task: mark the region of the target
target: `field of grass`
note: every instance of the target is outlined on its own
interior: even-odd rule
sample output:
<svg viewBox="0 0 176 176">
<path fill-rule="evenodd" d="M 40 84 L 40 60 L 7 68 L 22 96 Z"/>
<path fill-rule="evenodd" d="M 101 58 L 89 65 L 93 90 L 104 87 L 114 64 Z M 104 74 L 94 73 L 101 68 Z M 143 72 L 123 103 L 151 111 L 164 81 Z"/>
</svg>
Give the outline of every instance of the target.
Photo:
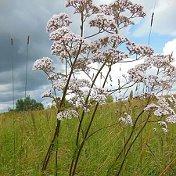
<svg viewBox="0 0 176 176">
<path fill-rule="evenodd" d="M 42 162 L 53 135 L 56 123 L 56 110 L 52 109 L 47 109 L 49 110 L 18 113 L 8 113 L 0 114 L 0 176 L 37 176 L 41 175 Z M 77 176 L 96 176 L 115 175 L 120 167 L 123 161 L 125 151 L 129 149 L 130 145 L 139 131 L 148 113 L 144 113 L 140 118 L 139 123 L 132 137 L 125 150 L 122 149 L 124 144 L 131 132 L 132 128 L 131 126 L 125 127 L 118 123 L 118 118 L 119 110 L 124 111 L 122 105 L 118 103 L 110 103 L 105 105 L 99 106 L 99 108 L 88 138 L 81 154 L 77 169 Z M 161 175 L 172 176 L 176 176 L 176 127 L 170 124 L 168 133 L 164 133 L 159 127 L 156 131 L 152 129 L 156 126 L 149 122 L 130 149 L 126 160 L 125 160 L 121 174 L 123 176 L 156 176 Z M 75 139 L 78 120 L 74 118 L 70 120 L 64 120 L 61 125 L 61 129 L 59 138 L 58 163 L 58 175 L 63 176 L 68 176 L 69 168 L 75 147 Z M 141 102 L 132 102 L 133 106 L 131 110 L 131 114 L 135 118 L 141 110 L 142 104 L 142 99 Z M 48 166 L 46 175 L 50 176 L 55 175 L 54 169 L 55 167 L 55 158 L 53 155 Z M 122 154 L 115 163 L 118 153 L 122 150 Z M 87 123 L 85 118 L 84 125 Z M 88 118 L 89 113 L 86 118 Z"/>
</svg>

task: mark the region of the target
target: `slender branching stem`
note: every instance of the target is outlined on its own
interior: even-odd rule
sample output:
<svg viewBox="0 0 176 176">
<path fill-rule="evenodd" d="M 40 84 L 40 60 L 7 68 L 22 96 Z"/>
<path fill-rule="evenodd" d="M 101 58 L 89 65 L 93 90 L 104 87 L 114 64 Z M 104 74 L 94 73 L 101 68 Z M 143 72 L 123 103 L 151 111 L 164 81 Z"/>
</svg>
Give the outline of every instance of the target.
<svg viewBox="0 0 176 176">
<path fill-rule="evenodd" d="M 107 175 L 108 175 L 112 167 L 113 168 L 115 166 L 116 162 L 120 157 L 123 153 L 130 141 L 133 136 L 134 133 L 137 125 L 137 123 L 143 113 L 145 112 L 144 109 L 138 114 L 138 115 L 135 121 L 134 122 L 131 132 L 124 145 L 115 159 L 113 163 L 108 170 Z M 149 97 L 147 101 L 146 107 L 150 102 L 151 98 L 152 97 Z"/>
<path fill-rule="evenodd" d="M 57 124 L 56 126 L 54 135 L 50 145 L 48 149 L 47 153 L 43 162 L 42 171 L 43 172 L 45 171 L 49 162 L 52 152 L 53 151 L 56 140 L 59 136 L 60 129 L 61 123 L 61 121 L 57 119 Z M 64 105 L 65 99 L 67 92 L 70 81 L 74 71 L 74 66 L 76 63 L 80 53 L 82 45 L 82 42 L 81 42 L 75 58 L 69 74 L 66 85 L 63 91 L 63 95 L 60 103 L 58 109 L 58 113 L 60 112 L 63 105 Z M 82 18 L 83 14 L 81 14 L 81 21 L 82 21 L 81 25 L 80 29 L 81 27 L 81 38 L 83 35 L 83 20 Z"/>
<path fill-rule="evenodd" d="M 127 150 L 124 157 L 119 169 L 119 170 L 116 176 L 119 176 L 122 170 L 124 164 L 126 160 L 130 150 L 131 150 L 131 149 L 135 142 L 138 138 L 146 126 L 150 117 L 151 117 L 151 111 L 148 115 L 146 120 L 144 124 L 133 140 Z"/>
<path fill-rule="evenodd" d="M 89 98 L 91 93 L 91 90 L 95 84 L 96 81 L 103 68 L 105 67 L 106 63 L 105 61 L 97 72 L 93 80 L 89 91 L 85 101 L 85 105 L 89 104 L 88 103 Z M 78 145 L 80 133 L 81 128 L 83 120 L 85 114 L 85 110 L 83 110 L 81 116 L 80 121 L 77 132 L 76 145 L 77 147 Z"/>
<path fill-rule="evenodd" d="M 91 119 L 89 123 L 86 131 L 82 142 L 81 143 L 79 149 L 78 147 L 78 151 L 76 155 L 75 162 L 72 160 L 72 164 L 70 168 L 70 176 L 74 176 L 76 172 L 77 165 L 80 157 L 81 152 L 84 146 L 85 142 L 87 138 L 92 124 L 95 117 L 95 115 L 99 105 L 99 103 L 97 102 L 94 108 L 94 110 L 92 114 Z M 107 81 L 109 75 L 111 71 L 111 66 L 110 64 L 109 69 L 106 75 L 104 82 L 102 86 L 102 88 L 104 88 Z"/>
</svg>

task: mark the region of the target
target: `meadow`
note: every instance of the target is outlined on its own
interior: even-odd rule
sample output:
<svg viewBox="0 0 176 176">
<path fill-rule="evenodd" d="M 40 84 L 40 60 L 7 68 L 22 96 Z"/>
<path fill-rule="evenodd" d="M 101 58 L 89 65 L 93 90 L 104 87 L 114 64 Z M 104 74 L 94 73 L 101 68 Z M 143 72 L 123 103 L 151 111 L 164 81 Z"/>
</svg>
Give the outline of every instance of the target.
<svg viewBox="0 0 176 176">
<path fill-rule="evenodd" d="M 156 128 L 156 124 L 152 124 L 152 116 L 145 127 L 137 137 L 133 144 L 133 141 L 140 130 L 148 113 L 143 113 L 140 117 L 139 122 L 140 120 L 139 126 L 137 126 L 126 148 L 123 147 L 131 132 L 133 127 L 129 126 L 122 126 L 118 121 L 119 115 L 125 108 L 129 102 L 119 102 L 117 103 L 110 103 L 99 106 L 92 126 L 81 155 L 75 175 L 82 176 L 94 176 L 117 175 L 117 170 L 121 165 L 125 156 L 125 152 L 129 149 L 129 152 L 124 163 L 121 174 L 123 176 L 172 176 L 176 175 L 176 129 L 173 124 L 169 126 L 169 130 L 166 134 L 160 128 Z M 0 176 L 37 176 L 41 175 L 42 162 L 52 138 L 56 123 L 56 109 L 52 108 L 47 110 L 16 113 L 13 112 L 0 114 Z M 75 147 L 75 143 L 76 131 L 79 119 L 73 118 L 70 120 L 63 120 L 61 126 L 58 145 L 58 175 L 64 176 L 68 175 L 71 161 Z M 132 100 L 131 104 L 131 113 L 134 118 L 135 119 L 143 107 L 145 100 Z M 46 173 L 49 176 L 56 175 L 53 171 L 55 167 L 55 158 L 53 155 L 48 166 Z M 84 121 L 83 128 L 86 126 L 88 116 L 87 114 Z M 115 161 L 120 151 L 122 151 L 122 155 Z"/>
</svg>

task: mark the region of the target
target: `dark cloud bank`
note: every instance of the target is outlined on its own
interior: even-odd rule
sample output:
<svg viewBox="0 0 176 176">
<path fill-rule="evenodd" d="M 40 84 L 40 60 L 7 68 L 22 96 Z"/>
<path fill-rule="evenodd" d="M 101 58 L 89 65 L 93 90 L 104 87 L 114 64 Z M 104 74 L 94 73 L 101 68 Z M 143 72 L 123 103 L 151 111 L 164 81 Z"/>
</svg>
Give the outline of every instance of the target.
<svg viewBox="0 0 176 176">
<path fill-rule="evenodd" d="M 48 39 L 48 34 L 45 29 L 46 28 L 46 24 L 49 19 L 54 13 L 58 13 L 62 11 L 64 7 L 64 0 L 55 0 L 51 1 L 45 0 L 22 0 L 1 0 L 0 3 L 0 112 L 8 110 L 7 103 L 9 107 L 12 107 L 12 63 L 13 61 L 14 79 L 15 99 L 23 98 L 24 96 L 26 72 L 26 62 L 27 58 L 28 58 L 28 72 L 27 87 L 28 93 L 33 92 L 32 96 L 40 101 L 41 101 L 40 96 L 41 98 L 42 87 L 48 84 L 45 75 L 41 72 L 37 71 L 32 71 L 32 66 L 34 61 L 39 58 L 46 56 L 52 57 L 50 53 L 50 42 Z M 28 57 L 27 57 L 27 38 L 28 34 L 30 37 L 30 42 L 28 46 Z M 13 39 L 13 47 L 11 44 L 10 40 L 11 36 Z"/>
</svg>

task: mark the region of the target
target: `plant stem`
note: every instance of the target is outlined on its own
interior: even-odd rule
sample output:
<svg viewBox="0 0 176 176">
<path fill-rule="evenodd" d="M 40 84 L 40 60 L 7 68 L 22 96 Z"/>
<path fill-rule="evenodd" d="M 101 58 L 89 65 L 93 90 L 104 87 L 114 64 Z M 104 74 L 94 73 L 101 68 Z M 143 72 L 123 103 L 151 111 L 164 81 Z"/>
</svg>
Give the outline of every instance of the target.
<svg viewBox="0 0 176 176">
<path fill-rule="evenodd" d="M 56 126 L 54 135 L 50 145 L 48 149 L 47 153 L 43 162 L 42 171 L 43 174 L 46 169 L 49 162 L 50 156 L 51 158 L 52 151 L 53 151 L 56 139 L 58 139 L 59 133 L 60 131 L 61 121 L 57 119 L 57 124 Z M 82 41 L 79 46 L 79 48 L 76 55 L 70 71 L 69 78 L 68 76 L 67 82 L 64 89 L 62 98 L 58 108 L 58 114 L 61 110 L 62 106 L 64 106 L 65 99 L 67 92 L 70 81 L 73 74 L 74 68 L 75 65 L 79 56 L 81 49 L 82 45 Z M 84 24 L 83 17 L 83 13 L 81 13 L 81 27 L 80 25 L 81 33 L 81 37 L 83 37 L 83 22 Z M 58 149 L 57 150 L 58 152 Z"/>
<path fill-rule="evenodd" d="M 71 174 L 71 176 L 73 176 L 75 174 L 76 170 L 80 155 L 85 143 L 87 137 L 91 126 L 95 116 L 96 111 L 98 107 L 99 103 L 97 103 L 94 109 L 94 111 L 92 115 L 92 117 L 89 124 L 87 129 L 83 140 L 79 148 L 77 155 L 76 154 L 76 159 L 74 165 L 73 170 Z M 71 169 L 72 171 L 72 168 Z"/>
<path fill-rule="evenodd" d="M 78 127 L 77 131 L 76 144 L 77 147 L 74 152 L 72 160 L 70 167 L 70 169 L 69 174 L 71 175 L 72 170 L 74 162 L 74 161 L 76 154 L 76 153 L 78 149 L 78 145 L 80 134 L 81 129 L 85 113 L 85 110 L 83 110 L 81 116 Z M 106 64 L 106 63 L 105 61 L 98 71 L 95 76 L 93 80 L 89 91 L 85 101 L 85 105 L 87 105 L 91 91 L 91 87 L 92 89 L 94 85 L 96 80 L 102 69 L 103 69 Z"/>
<path fill-rule="evenodd" d="M 138 115 L 135 121 L 134 122 L 132 129 L 132 130 L 124 145 L 115 159 L 114 162 L 110 167 L 107 172 L 107 176 L 109 173 L 111 168 L 113 168 L 116 163 L 116 162 L 120 157 L 123 153 L 124 150 L 126 150 L 126 148 L 131 139 L 136 128 L 137 123 L 140 117 L 144 112 L 144 108 Z M 150 96 L 147 101 L 146 107 L 148 105 L 152 97 Z"/>
<path fill-rule="evenodd" d="M 96 80 L 97 80 L 97 78 L 101 71 L 104 67 L 106 64 L 106 62 L 104 62 L 96 74 L 93 80 L 89 91 L 85 101 L 85 105 L 87 105 L 88 101 L 90 96 L 91 90 L 92 89 L 94 85 Z M 76 146 L 78 146 L 79 139 L 80 133 L 81 128 L 83 120 L 85 114 L 85 110 L 83 110 L 81 116 L 80 121 L 77 132 Z"/>
<path fill-rule="evenodd" d="M 58 157 L 57 159 L 58 151 L 58 147 L 56 150 L 55 163 L 55 168 L 56 166 L 55 170 L 56 172 L 55 171 L 55 176 L 58 176 Z M 57 141 L 57 146 L 58 144 L 58 139 Z"/>
<path fill-rule="evenodd" d="M 47 166 L 53 150 L 55 141 L 59 134 L 61 122 L 60 120 L 57 120 L 57 125 L 56 126 L 54 135 L 49 147 L 44 160 L 43 162 L 42 171 L 43 173 L 45 171 Z"/>
<path fill-rule="evenodd" d="M 95 117 L 95 115 L 99 105 L 98 101 L 95 106 L 94 110 L 92 114 L 91 119 L 88 126 L 83 140 L 78 150 L 75 161 L 75 163 L 72 159 L 72 163 L 70 169 L 70 176 L 74 176 L 76 171 L 77 166 L 80 156 L 82 150 L 84 146 L 86 140 L 88 136 L 89 132 L 90 129 L 92 124 Z M 109 66 L 109 69 L 106 75 L 102 88 L 104 88 L 107 81 L 109 75 L 111 71 L 111 66 Z"/>
<path fill-rule="evenodd" d="M 129 152 L 131 149 L 133 145 L 137 139 L 140 135 L 147 124 L 148 121 L 151 116 L 151 113 L 149 113 L 147 118 L 143 126 L 137 134 L 131 143 L 128 149 L 127 150 L 125 155 L 121 164 L 118 172 L 116 176 L 119 176 L 122 170 L 124 164 L 129 153 Z"/>
</svg>

